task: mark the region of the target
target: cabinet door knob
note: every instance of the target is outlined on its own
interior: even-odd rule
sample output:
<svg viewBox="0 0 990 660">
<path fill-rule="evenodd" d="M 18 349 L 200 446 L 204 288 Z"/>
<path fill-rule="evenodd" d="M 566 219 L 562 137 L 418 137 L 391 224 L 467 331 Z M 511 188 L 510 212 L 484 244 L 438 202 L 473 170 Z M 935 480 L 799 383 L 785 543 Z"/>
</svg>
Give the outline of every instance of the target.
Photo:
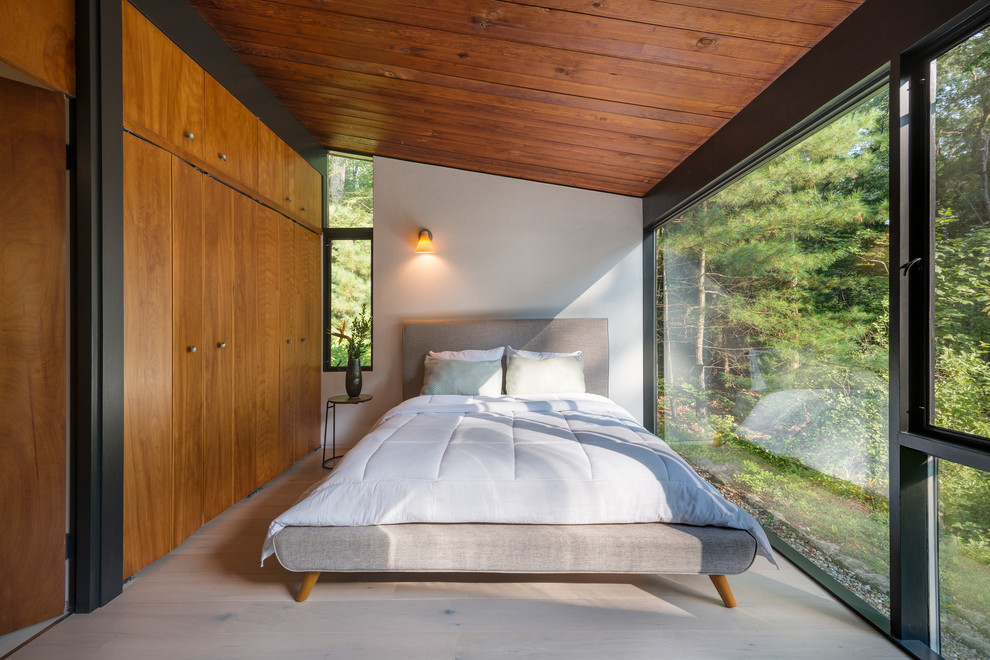
<svg viewBox="0 0 990 660">
<path fill-rule="evenodd" d="M 191 346 L 187 346 L 187 352 L 191 353 L 195 353 L 197 351 L 197 347 L 194 345 L 189 345 Z"/>
<path fill-rule="evenodd" d="M 225 341 L 221 341 L 217 343 L 217 347 L 221 349 L 226 348 L 226 343 Z"/>
<path fill-rule="evenodd" d="M 291 338 L 289 339 L 287 339 L 286 343 L 289 344 L 290 344 L 294 341 Z"/>
<path fill-rule="evenodd" d="M 186 132 L 184 136 L 186 138 L 190 140 L 190 141 L 194 141 L 195 137 L 193 133 L 191 132 Z"/>
<path fill-rule="evenodd" d="M 303 206 L 302 208 L 301 206 L 301 211 L 305 212 L 307 211 L 307 207 Z"/>
<path fill-rule="evenodd" d="M 291 203 L 292 201 L 292 200 L 291 196 L 287 196 L 289 197 L 286 197 L 286 201 Z"/>
<path fill-rule="evenodd" d="M 226 154 L 220 153 L 218 155 L 220 159 L 220 160 L 225 162 L 227 161 L 227 157 Z"/>
<path fill-rule="evenodd" d="M 301 337 L 301 342 L 306 342 L 308 338 L 304 337 L 302 339 Z"/>
</svg>

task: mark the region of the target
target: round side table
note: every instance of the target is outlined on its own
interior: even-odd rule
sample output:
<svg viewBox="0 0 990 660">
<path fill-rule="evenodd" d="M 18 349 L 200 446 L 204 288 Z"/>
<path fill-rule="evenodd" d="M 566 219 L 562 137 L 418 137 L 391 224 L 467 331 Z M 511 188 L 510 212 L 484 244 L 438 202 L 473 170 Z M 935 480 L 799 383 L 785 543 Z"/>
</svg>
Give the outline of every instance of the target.
<svg viewBox="0 0 990 660">
<path fill-rule="evenodd" d="M 335 427 L 336 409 L 337 405 L 352 404 L 358 404 L 370 401 L 374 396 L 370 394 L 362 394 L 357 397 L 352 398 L 345 395 L 340 395 L 328 398 L 326 406 L 323 445 L 323 459 L 322 464 L 325 469 L 331 470 L 337 465 L 327 466 L 328 462 L 342 458 L 342 455 L 336 455 L 335 442 Z M 332 438 L 331 456 L 327 458 L 326 453 L 327 428 L 329 422 L 331 426 L 332 430 L 331 440 Z M 333 414 L 332 419 L 330 414 L 332 410 Z"/>
</svg>

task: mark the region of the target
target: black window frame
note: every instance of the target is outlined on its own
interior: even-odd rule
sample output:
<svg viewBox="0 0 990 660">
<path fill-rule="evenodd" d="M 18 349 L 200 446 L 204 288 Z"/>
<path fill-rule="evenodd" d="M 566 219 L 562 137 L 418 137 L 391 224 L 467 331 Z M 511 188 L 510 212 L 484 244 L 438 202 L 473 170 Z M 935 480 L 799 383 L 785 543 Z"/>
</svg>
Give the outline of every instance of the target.
<svg viewBox="0 0 990 660">
<path fill-rule="evenodd" d="M 891 635 L 918 657 L 940 653 L 940 635 L 937 508 L 937 459 L 990 472 L 990 439 L 932 425 L 930 412 L 934 401 L 934 299 L 935 275 L 934 186 L 935 176 L 933 115 L 935 108 L 935 86 L 931 84 L 933 61 L 982 29 L 990 28 L 990 6 L 984 5 L 948 23 L 915 48 L 904 53 L 897 64 L 897 77 L 892 76 L 892 116 L 902 120 L 892 124 L 891 149 L 892 165 L 898 166 L 900 176 L 891 183 L 891 324 L 891 353 L 891 574 Z"/>
</svg>

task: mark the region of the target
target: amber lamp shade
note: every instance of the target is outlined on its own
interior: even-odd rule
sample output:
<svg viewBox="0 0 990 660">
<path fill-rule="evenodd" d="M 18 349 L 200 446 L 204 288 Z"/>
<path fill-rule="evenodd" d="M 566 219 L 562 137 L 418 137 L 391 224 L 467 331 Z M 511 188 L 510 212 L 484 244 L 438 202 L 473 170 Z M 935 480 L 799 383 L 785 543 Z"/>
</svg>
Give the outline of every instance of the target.
<svg viewBox="0 0 990 660">
<path fill-rule="evenodd" d="M 414 252 L 418 254 L 433 253 L 436 251 L 435 250 L 432 244 L 432 233 L 428 230 L 424 229 L 420 231 L 418 241 Z"/>
</svg>

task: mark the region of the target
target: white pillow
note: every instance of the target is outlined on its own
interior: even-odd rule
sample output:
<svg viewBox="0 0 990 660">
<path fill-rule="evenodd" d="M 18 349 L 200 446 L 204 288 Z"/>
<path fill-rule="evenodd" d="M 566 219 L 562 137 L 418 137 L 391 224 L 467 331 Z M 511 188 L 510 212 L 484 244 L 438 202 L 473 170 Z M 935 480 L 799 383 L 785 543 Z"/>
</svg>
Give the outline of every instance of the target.
<svg viewBox="0 0 990 660">
<path fill-rule="evenodd" d="M 575 393 L 586 393 L 582 355 L 537 359 L 518 357 L 510 358 L 506 373 L 506 395 L 529 395 Z"/>
<path fill-rule="evenodd" d="M 561 357 L 567 357 L 580 356 L 583 354 L 580 350 L 572 352 L 561 353 L 549 352 L 539 352 L 513 349 L 510 345 L 506 350 L 506 355 L 508 359 L 515 357 L 520 357 L 530 359 L 536 359 L 540 360 L 545 359 Z"/>
<path fill-rule="evenodd" d="M 486 361 L 452 360 L 431 358 L 426 356 L 424 368 L 424 383 L 420 394 L 428 395 L 500 396 L 502 385 L 502 364 L 501 359 Z"/>
<path fill-rule="evenodd" d="M 501 346 L 496 348 L 485 350 L 469 350 L 436 352 L 432 351 L 428 351 L 428 356 L 435 359 L 458 360 L 476 362 L 484 361 L 501 360 L 505 349 Z"/>
</svg>

